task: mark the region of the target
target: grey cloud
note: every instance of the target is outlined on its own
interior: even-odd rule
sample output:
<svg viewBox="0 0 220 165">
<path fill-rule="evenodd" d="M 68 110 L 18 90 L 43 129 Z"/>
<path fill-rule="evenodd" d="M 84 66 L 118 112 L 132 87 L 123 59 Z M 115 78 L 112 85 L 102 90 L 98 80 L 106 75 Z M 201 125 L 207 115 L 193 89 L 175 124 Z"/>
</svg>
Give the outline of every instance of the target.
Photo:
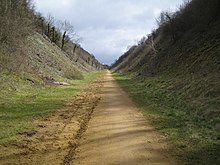
<svg viewBox="0 0 220 165">
<path fill-rule="evenodd" d="M 66 19 L 74 25 L 76 31 L 83 39 L 82 46 L 90 52 L 94 54 L 100 61 L 110 64 L 123 53 L 128 45 L 134 44 L 134 39 L 139 39 L 151 31 L 151 29 L 155 27 L 155 20 L 161 10 L 169 9 L 174 10 L 177 4 L 181 4 L 182 0 L 136 0 L 138 1 L 130 0 L 91 0 L 93 1 L 85 0 L 34 0 L 36 3 L 37 9 L 45 15 L 50 12 L 55 18 L 63 20 Z"/>
</svg>

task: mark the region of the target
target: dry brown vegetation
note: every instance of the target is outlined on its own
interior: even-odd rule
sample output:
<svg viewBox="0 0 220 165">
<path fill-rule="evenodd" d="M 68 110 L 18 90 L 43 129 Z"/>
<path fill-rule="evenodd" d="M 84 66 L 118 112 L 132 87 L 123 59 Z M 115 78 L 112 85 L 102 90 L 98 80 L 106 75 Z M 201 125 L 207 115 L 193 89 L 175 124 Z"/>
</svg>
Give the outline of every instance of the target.
<svg viewBox="0 0 220 165">
<path fill-rule="evenodd" d="M 25 58 L 22 47 L 24 46 L 25 42 L 25 38 L 32 32 L 34 19 L 33 10 L 32 6 L 30 1 L 22 0 L 16 1 L 18 0 L 1 0 L 0 7 L 0 48 L 1 46 L 0 53 L 0 69 L 6 69 L 10 71 L 19 71 L 22 64 L 25 60 Z"/>
</svg>

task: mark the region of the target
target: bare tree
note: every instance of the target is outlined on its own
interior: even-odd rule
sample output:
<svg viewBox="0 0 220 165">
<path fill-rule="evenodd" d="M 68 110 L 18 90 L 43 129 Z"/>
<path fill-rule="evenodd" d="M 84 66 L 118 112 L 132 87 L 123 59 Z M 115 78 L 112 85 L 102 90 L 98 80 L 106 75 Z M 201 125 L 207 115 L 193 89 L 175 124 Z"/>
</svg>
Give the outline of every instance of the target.
<svg viewBox="0 0 220 165">
<path fill-rule="evenodd" d="M 156 55 L 157 51 L 153 37 L 149 37 L 151 38 L 148 38 L 147 42 L 146 42 L 150 49 L 151 49 Z"/>
<path fill-rule="evenodd" d="M 65 49 L 64 48 L 65 43 L 69 41 L 69 40 L 73 40 L 73 39 L 76 34 L 74 30 L 74 28 L 69 22 L 65 20 L 64 22 L 60 21 L 58 21 L 58 27 L 62 32 L 61 48 L 61 49 Z"/>
<path fill-rule="evenodd" d="M 138 45 L 141 45 L 145 43 L 147 39 L 144 35 L 139 42 L 138 40 Z"/>
<path fill-rule="evenodd" d="M 48 14 L 46 18 L 47 26 L 47 32 L 46 33 L 49 38 L 51 37 L 51 31 L 54 26 L 55 20 L 55 18 L 50 14 Z"/>
<path fill-rule="evenodd" d="M 75 62 L 79 62 L 78 61 L 81 55 L 81 50 L 82 52 L 80 45 L 78 44 L 76 44 L 79 51 L 78 50 L 78 55 L 75 61 Z"/>
<path fill-rule="evenodd" d="M 158 26 L 163 29 L 164 32 L 169 34 L 174 42 L 176 41 L 177 37 L 178 28 L 177 23 L 174 18 L 176 17 L 176 14 L 169 11 L 164 11 L 162 12 L 161 12 L 160 16 L 157 20 Z"/>
<path fill-rule="evenodd" d="M 163 11 L 159 14 L 161 15 L 156 19 L 157 24 L 159 27 L 163 25 L 167 22 L 166 13 L 167 12 Z"/>
</svg>

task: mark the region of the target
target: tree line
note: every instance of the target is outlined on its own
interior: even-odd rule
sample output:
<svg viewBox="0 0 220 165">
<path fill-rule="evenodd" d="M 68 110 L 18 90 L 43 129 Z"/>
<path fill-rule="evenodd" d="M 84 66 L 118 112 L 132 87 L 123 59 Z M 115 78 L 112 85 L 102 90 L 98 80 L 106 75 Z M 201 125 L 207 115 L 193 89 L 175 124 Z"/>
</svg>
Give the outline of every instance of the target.
<svg viewBox="0 0 220 165">
<path fill-rule="evenodd" d="M 46 35 L 49 39 L 57 45 L 63 50 L 66 43 L 71 42 L 75 43 L 77 48 L 77 44 L 81 41 L 81 39 L 76 33 L 74 30 L 74 27 L 68 21 L 64 20 L 65 21 L 57 20 L 50 14 L 47 15 L 47 17 L 43 17 L 40 12 L 37 14 L 38 22 L 37 21 L 38 30 L 39 32 Z"/>
</svg>

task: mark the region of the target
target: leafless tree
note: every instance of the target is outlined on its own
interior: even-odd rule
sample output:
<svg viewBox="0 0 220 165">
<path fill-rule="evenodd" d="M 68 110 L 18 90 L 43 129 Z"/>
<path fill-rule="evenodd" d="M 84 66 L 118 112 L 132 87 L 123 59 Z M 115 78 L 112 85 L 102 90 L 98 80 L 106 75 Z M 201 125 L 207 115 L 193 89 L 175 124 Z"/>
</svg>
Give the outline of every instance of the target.
<svg viewBox="0 0 220 165">
<path fill-rule="evenodd" d="M 144 35 L 139 42 L 138 40 L 138 45 L 141 45 L 145 43 L 147 39 Z"/>
<path fill-rule="evenodd" d="M 54 37 L 54 30 L 55 26 L 54 28 L 55 18 L 50 14 L 48 14 L 46 18 L 47 28 L 47 33 L 46 33 L 49 38 L 51 37 L 51 29 L 52 30 L 53 30 L 52 34 L 53 36 L 52 37 Z"/>
<path fill-rule="evenodd" d="M 74 29 L 73 25 L 71 25 L 68 21 L 64 20 L 66 21 L 58 21 L 57 24 L 58 29 L 62 32 L 61 48 L 62 49 L 64 49 L 65 43 L 70 41 L 76 44 L 79 44 L 82 40 L 82 38 L 77 35 Z"/>
<path fill-rule="evenodd" d="M 151 33 L 149 36 L 148 34 L 148 38 L 145 43 L 146 43 L 146 44 L 154 53 L 155 54 L 158 52 L 156 48 L 156 46 L 154 41 L 154 37 Z M 152 33 L 153 33 L 153 32 L 152 31 Z"/>
<path fill-rule="evenodd" d="M 66 21 L 58 21 L 57 26 L 58 24 L 58 29 L 59 27 L 60 31 L 62 31 L 62 36 L 61 45 L 61 49 L 65 49 L 64 48 L 65 43 L 72 39 L 76 34 L 74 30 L 74 28 L 69 22 L 65 20 Z"/>
</svg>

